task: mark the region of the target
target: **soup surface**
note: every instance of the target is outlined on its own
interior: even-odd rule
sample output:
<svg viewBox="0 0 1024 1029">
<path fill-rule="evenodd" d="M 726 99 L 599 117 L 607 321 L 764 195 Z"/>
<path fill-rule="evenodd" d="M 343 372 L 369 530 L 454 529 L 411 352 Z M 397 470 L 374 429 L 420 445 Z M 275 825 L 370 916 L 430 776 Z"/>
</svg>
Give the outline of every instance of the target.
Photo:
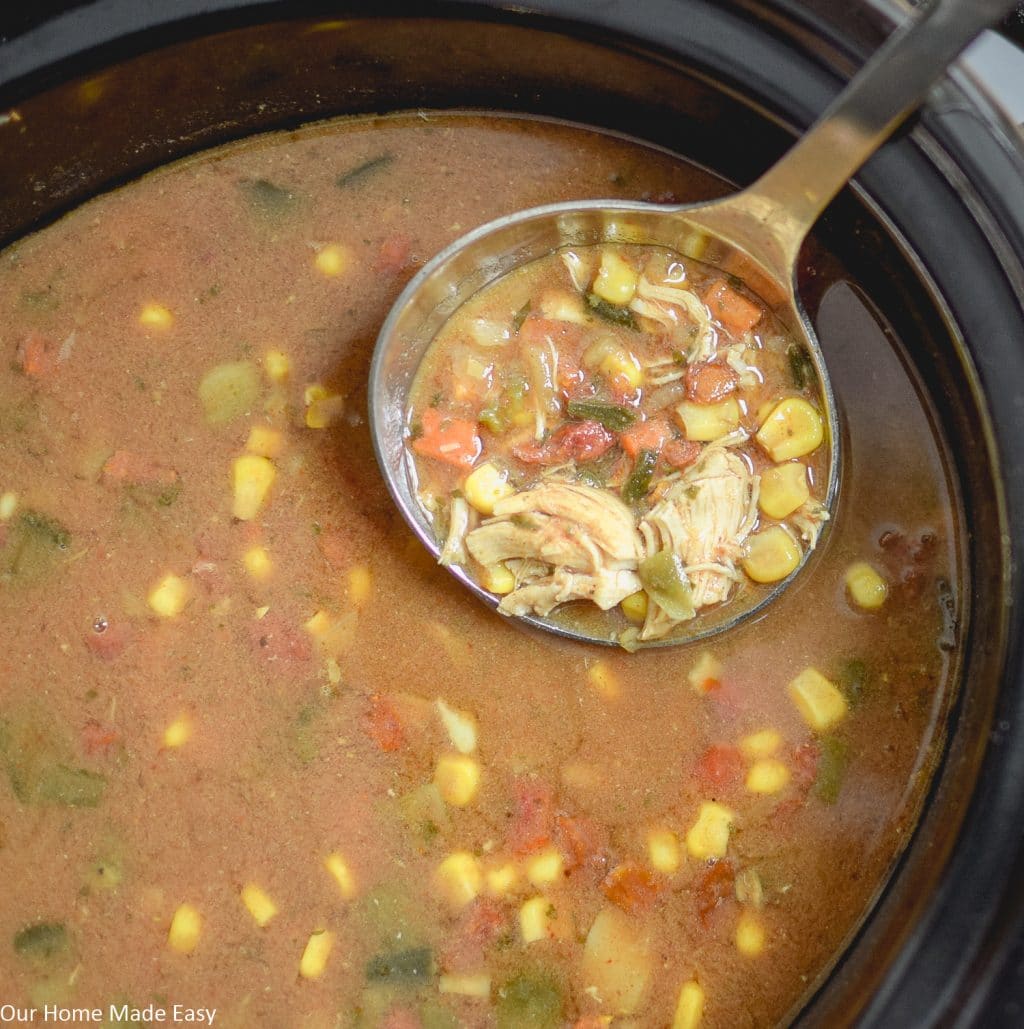
<svg viewBox="0 0 1024 1029">
<path fill-rule="evenodd" d="M 366 422 L 366 376 L 376 328 L 414 266 L 473 224 L 528 205 L 586 195 L 696 199 L 724 187 L 668 155 L 577 128 L 498 117 L 424 115 L 344 122 L 256 140 L 197 157 L 97 200 L 0 255 L 0 828 L 0 1004 L 101 1009 L 96 1023 L 214 1011 L 218 1026 L 554 1027 L 768 1026 L 786 1018 L 826 972 L 870 905 L 913 825 L 939 740 L 956 658 L 957 539 L 942 453 L 904 365 L 854 289 L 826 262 L 817 281 L 833 281 L 816 314 L 850 438 L 836 524 L 808 572 L 758 621 L 706 644 L 629 655 L 528 633 L 482 606 L 430 560 L 393 509 L 374 462 Z"/>
</svg>

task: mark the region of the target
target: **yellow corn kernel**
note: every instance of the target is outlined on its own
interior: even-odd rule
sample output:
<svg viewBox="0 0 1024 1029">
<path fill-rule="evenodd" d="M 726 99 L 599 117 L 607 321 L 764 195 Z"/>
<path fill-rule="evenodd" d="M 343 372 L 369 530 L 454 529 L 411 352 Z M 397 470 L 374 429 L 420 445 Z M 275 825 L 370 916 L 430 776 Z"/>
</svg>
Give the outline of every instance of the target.
<svg viewBox="0 0 1024 1029">
<path fill-rule="evenodd" d="M 772 757 L 778 750 L 782 743 L 782 737 L 776 729 L 768 728 L 745 736 L 739 741 L 740 751 L 749 759 L 754 759 Z"/>
<path fill-rule="evenodd" d="M 283 383 L 289 378 L 291 371 L 291 361 L 287 354 L 280 350 L 272 349 L 265 353 L 263 363 L 265 373 L 272 382 Z"/>
<path fill-rule="evenodd" d="M 845 584 L 851 598 L 859 607 L 869 610 L 879 609 L 887 599 L 888 587 L 881 575 L 868 562 L 855 562 L 845 572 Z"/>
<path fill-rule="evenodd" d="M 157 303 L 147 303 L 142 308 L 139 315 L 139 321 L 141 325 L 151 328 L 162 329 L 170 328 L 174 320 L 172 312 L 166 307 Z"/>
<path fill-rule="evenodd" d="M 518 881 L 518 871 L 513 863 L 508 863 L 497 868 L 489 870 L 486 874 L 486 882 L 488 891 L 495 896 L 506 896 L 514 889 Z"/>
<path fill-rule="evenodd" d="M 816 731 L 822 732 L 832 727 L 844 718 L 848 711 L 847 701 L 839 689 L 816 669 L 809 666 L 788 684 L 787 691 L 807 724 Z"/>
<path fill-rule="evenodd" d="M 622 379 L 631 389 L 637 389 L 642 385 L 644 380 L 643 371 L 637 358 L 631 352 L 620 347 L 609 349 L 598 365 L 598 369 L 609 379 Z"/>
<path fill-rule="evenodd" d="M 527 944 L 554 936 L 555 910 L 548 898 L 543 896 L 536 896 L 522 903 L 519 912 L 519 922 L 523 942 Z"/>
<path fill-rule="evenodd" d="M 648 608 L 648 596 L 644 590 L 639 590 L 623 599 L 620 605 L 624 616 L 631 622 L 635 624 L 641 624 L 646 620 Z"/>
<path fill-rule="evenodd" d="M 325 662 L 325 667 L 328 680 L 331 685 L 336 685 L 340 684 L 342 677 L 341 669 L 336 659 L 332 657 Z"/>
<path fill-rule="evenodd" d="M 800 544 L 782 525 L 772 525 L 751 536 L 747 542 L 747 552 L 741 563 L 744 571 L 754 582 L 767 583 L 779 581 L 785 578 L 797 568 L 803 556 Z"/>
<path fill-rule="evenodd" d="M 699 656 L 697 662 L 687 675 L 687 679 L 691 687 L 699 693 L 707 693 L 719 686 L 722 678 L 723 668 L 720 661 L 709 651 L 703 651 Z"/>
<path fill-rule="evenodd" d="M 621 688 L 617 675 L 605 661 L 598 659 L 587 669 L 588 684 L 599 694 L 606 699 L 613 700 L 619 696 Z"/>
<path fill-rule="evenodd" d="M 647 838 L 648 852 L 650 863 L 654 869 L 668 875 L 674 874 L 679 868 L 681 861 L 680 843 L 676 833 L 667 829 L 650 830 Z"/>
<path fill-rule="evenodd" d="M 790 779 L 790 772 L 786 765 L 774 758 L 763 758 L 757 760 L 748 771 L 746 778 L 746 786 L 749 791 L 759 794 L 768 795 L 780 792 L 788 783 Z"/>
<path fill-rule="evenodd" d="M 348 269 L 352 260 L 352 255 L 350 249 L 338 244 L 327 244 L 318 250 L 314 260 L 315 266 L 320 273 L 327 277 L 339 277 Z"/>
<path fill-rule="evenodd" d="M 147 601 L 151 609 L 160 616 L 169 618 L 177 616 L 185 608 L 190 598 L 190 589 L 188 583 L 182 578 L 170 572 L 154 586 L 148 594 Z"/>
<path fill-rule="evenodd" d="M 564 869 L 563 860 L 559 851 L 554 848 L 550 848 L 532 857 L 526 864 L 526 877 L 534 886 L 541 887 L 558 882 L 562 877 Z"/>
<path fill-rule="evenodd" d="M 280 432 L 265 426 L 252 426 L 244 448 L 250 453 L 270 459 L 278 456 L 281 452 L 283 445 L 283 438 Z"/>
<path fill-rule="evenodd" d="M 183 714 L 168 725 L 163 734 L 163 745 L 167 748 L 175 748 L 183 746 L 192 737 L 192 728 L 191 721 Z"/>
<path fill-rule="evenodd" d="M 463 908 L 480 894 L 482 886 L 482 873 L 479 861 L 473 854 L 463 851 L 453 853 L 444 859 L 438 867 L 435 875 L 436 883 L 443 897 L 455 908 Z"/>
<path fill-rule="evenodd" d="M 348 864 L 340 853 L 335 852 L 328 855 L 323 862 L 325 868 L 335 881 L 344 900 L 351 900 L 356 896 L 357 890 L 356 880 Z"/>
<path fill-rule="evenodd" d="M 337 421 L 344 409 L 344 398 L 338 394 L 314 400 L 308 407 L 305 414 L 305 423 L 308 428 L 315 429 L 324 429 L 329 427 Z"/>
<path fill-rule="evenodd" d="M 467 502 L 478 511 L 486 516 L 493 515 L 496 502 L 515 493 L 514 487 L 507 481 L 507 474 L 489 461 L 481 464 L 472 470 L 463 482 L 462 491 Z"/>
<path fill-rule="evenodd" d="M 602 252 L 598 271 L 592 286 L 592 292 L 605 301 L 618 305 L 627 305 L 634 297 L 638 283 L 638 272 L 618 254 L 611 250 L 606 250 Z"/>
<path fill-rule="evenodd" d="M 202 928 L 202 917 L 196 908 L 190 904 L 184 903 L 178 907 L 173 916 L 168 933 L 168 945 L 174 950 L 180 953 L 191 953 L 198 944 Z"/>
<path fill-rule="evenodd" d="M 729 397 L 719 402 L 711 404 L 701 404 L 685 401 L 677 405 L 674 411 L 674 417 L 688 440 L 706 442 L 717 440 L 738 428 L 741 416 L 741 410 L 737 400 L 733 397 Z"/>
<path fill-rule="evenodd" d="M 269 554 L 264 547 L 258 545 L 252 547 L 245 551 L 242 557 L 242 563 L 247 572 L 254 578 L 261 581 L 268 579 L 274 568 Z"/>
<path fill-rule="evenodd" d="M 348 598 L 355 607 L 361 607 L 371 598 L 373 587 L 373 576 L 370 568 L 365 565 L 360 565 L 351 569 L 348 574 Z"/>
<path fill-rule="evenodd" d="M 16 511 L 18 499 L 16 493 L 8 491 L 0 495 L 0 521 L 8 521 Z"/>
<path fill-rule="evenodd" d="M 320 977 L 324 971 L 334 943 L 334 934 L 324 929 L 313 931 L 308 940 L 300 958 L 299 969 L 300 976 L 307 979 L 315 979 Z"/>
<path fill-rule="evenodd" d="M 761 954 L 765 947 L 766 937 L 765 930 L 759 918 L 751 912 L 743 911 L 739 917 L 734 936 L 735 944 L 740 953 L 748 957 L 755 957 Z"/>
<path fill-rule="evenodd" d="M 588 324 L 591 319 L 580 294 L 561 289 L 549 289 L 542 292 L 538 300 L 538 308 L 541 316 L 546 319 L 582 324 Z"/>
<path fill-rule="evenodd" d="M 330 631 L 333 623 L 331 616 L 327 611 L 320 609 L 313 614 L 303 625 L 303 628 L 313 636 L 318 638 L 323 636 Z"/>
<path fill-rule="evenodd" d="M 478 762 L 470 756 L 462 754 L 449 754 L 440 756 L 435 769 L 434 782 L 446 803 L 458 807 L 469 805 L 476 796 L 479 788 L 481 772 Z"/>
<path fill-rule="evenodd" d="M 758 504 L 761 511 L 772 518 L 780 520 L 787 517 L 803 505 L 810 498 L 806 466 L 799 462 L 790 462 L 768 468 L 761 474 Z"/>
<path fill-rule="evenodd" d="M 755 438 L 771 459 L 777 463 L 787 461 L 810 453 L 820 446 L 824 438 L 824 424 L 820 413 L 807 401 L 798 397 L 787 397 L 774 406 L 764 420 Z"/>
<path fill-rule="evenodd" d="M 261 887 L 254 883 L 248 883 L 242 887 L 240 894 L 242 902 L 259 927 L 265 927 L 277 913 L 278 909 L 275 903 Z"/>
<path fill-rule="evenodd" d="M 479 579 L 483 588 L 497 595 L 505 595 L 512 592 L 516 586 L 516 579 L 514 574 L 503 561 L 491 565 L 483 566 Z"/>
<path fill-rule="evenodd" d="M 435 703 L 438 714 L 452 744 L 460 754 L 470 754 L 476 749 L 477 741 L 477 728 L 475 719 L 472 715 L 452 708 L 442 699 L 438 698 Z"/>
<path fill-rule="evenodd" d="M 232 467 L 233 489 L 233 502 L 232 515 L 239 520 L 253 520 L 267 500 L 272 485 L 276 477 L 276 469 L 273 463 L 265 457 L 248 454 L 235 459 Z"/>
<path fill-rule="evenodd" d="M 705 994 L 703 989 L 696 980 L 690 980 L 682 985 L 680 991 L 671 1029 L 697 1029 L 703 1017 L 705 1002 Z"/>
<path fill-rule="evenodd" d="M 478 973 L 474 974 L 449 974 L 440 976 L 438 982 L 438 989 L 441 994 L 448 994 L 483 999 L 490 997 L 491 989 L 491 977 L 486 973 Z"/>
<path fill-rule="evenodd" d="M 686 835 L 685 841 L 688 853 L 698 860 L 705 860 L 721 858 L 725 856 L 734 815 L 730 809 L 714 801 L 707 801 L 700 805 L 697 819 Z"/>
</svg>

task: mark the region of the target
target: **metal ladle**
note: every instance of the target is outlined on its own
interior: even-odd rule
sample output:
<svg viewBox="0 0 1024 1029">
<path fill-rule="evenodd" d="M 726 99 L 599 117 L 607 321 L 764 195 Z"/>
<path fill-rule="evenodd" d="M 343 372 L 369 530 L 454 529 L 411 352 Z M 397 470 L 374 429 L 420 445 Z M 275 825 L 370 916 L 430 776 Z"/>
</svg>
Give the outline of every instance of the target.
<svg viewBox="0 0 1024 1029">
<path fill-rule="evenodd" d="M 437 558 L 440 546 L 428 515 L 419 502 L 406 440 L 410 390 L 422 358 L 441 327 L 467 298 L 512 270 L 564 247 L 622 243 L 659 246 L 685 254 L 700 243 L 702 263 L 725 266 L 759 293 L 797 342 L 803 344 L 818 373 L 829 454 L 829 473 L 824 502 L 830 513 L 836 508 L 841 460 L 837 412 L 822 351 L 795 289 L 795 269 L 800 246 L 825 207 L 916 106 L 939 76 L 977 34 L 1016 5 L 1008 0 L 934 0 L 924 12 L 898 27 L 795 146 L 746 190 L 720 200 L 681 207 L 614 200 L 567 202 L 534 208 L 494 220 L 461 237 L 426 264 L 398 297 L 379 333 L 369 378 L 370 422 L 377 458 L 392 496 L 419 539 Z M 727 629 L 765 609 L 799 574 L 811 552 L 808 547 L 799 566 L 788 577 L 746 604 L 738 596 L 684 624 L 691 629 L 651 645 L 684 643 Z M 618 642 L 614 634 L 598 635 L 558 620 L 557 609 L 550 617 L 528 616 L 519 620 L 571 639 L 608 644 Z M 448 571 L 494 608 L 499 600 L 476 583 L 463 568 L 451 564 Z"/>
</svg>

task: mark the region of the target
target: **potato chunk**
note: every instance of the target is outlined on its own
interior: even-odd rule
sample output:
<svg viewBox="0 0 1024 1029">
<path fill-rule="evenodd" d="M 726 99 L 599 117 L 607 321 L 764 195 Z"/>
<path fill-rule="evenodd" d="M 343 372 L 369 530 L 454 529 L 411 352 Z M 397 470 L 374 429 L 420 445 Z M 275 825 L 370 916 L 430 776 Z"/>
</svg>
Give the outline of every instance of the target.
<svg viewBox="0 0 1024 1029">
<path fill-rule="evenodd" d="M 585 989 L 595 988 L 606 1009 L 618 1015 L 631 1015 L 639 1010 L 652 972 L 653 956 L 648 938 L 630 917 L 614 906 L 601 909 L 587 934 L 581 966 Z"/>
<path fill-rule="evenodd" d="M 809 666 L 788 684 L 787 690 L 807 724 L 817 732 L 824 732 L 842 720 L 848 712 L 848 705 L 846 699 L 837 687 L 817 670 Z"/>
</svg>

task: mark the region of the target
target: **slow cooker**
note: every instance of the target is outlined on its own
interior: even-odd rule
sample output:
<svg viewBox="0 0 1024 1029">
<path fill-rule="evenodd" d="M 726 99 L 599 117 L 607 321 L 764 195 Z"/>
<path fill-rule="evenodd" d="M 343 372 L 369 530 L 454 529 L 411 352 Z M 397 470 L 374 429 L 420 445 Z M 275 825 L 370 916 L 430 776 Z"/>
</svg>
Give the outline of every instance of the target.
<svg viewBox="0 0 1024 1029">
<path fill-rule="evenodd" d="M 907 10 L 888 0 L 854 3 L 820 0 L 550 0 L 398 3 L 181 0 L 165 5 L 99 0 L 38 23 L 0 47 L 0 245 L 40 227 L 83 200 L 169 160 L 241 136 L 341 114 L 425 108 L 480 108 L 542 114 L 624 132 L 674 150 L 742 186 L 782 153 Z M 873 911 L 827 981 L 798 1017 L 799 1025 L 903 1026 L 1013 1024 L 1013 1004 L 993 1013 L 991 988 L 1012 957 L 1024 920 L 1024 662 L 1021 555 L 1024 544 L 1024 143 L 1001 111 L 969 75 L 954 68 L 933 92 L 927 105 L 832 204 L 817 235 L 855 274 L 894 333 L 952 446 L 966 528 L 971 614 L 963 661 L 963 681 L 923 817 Z M 309 19 L 345 21 L 346 32 L 309 36 Z M 96 94 L 86 111 L 70 97 Z M 102 89 L 112 75 L 132 88 Z"/>
</svg>

